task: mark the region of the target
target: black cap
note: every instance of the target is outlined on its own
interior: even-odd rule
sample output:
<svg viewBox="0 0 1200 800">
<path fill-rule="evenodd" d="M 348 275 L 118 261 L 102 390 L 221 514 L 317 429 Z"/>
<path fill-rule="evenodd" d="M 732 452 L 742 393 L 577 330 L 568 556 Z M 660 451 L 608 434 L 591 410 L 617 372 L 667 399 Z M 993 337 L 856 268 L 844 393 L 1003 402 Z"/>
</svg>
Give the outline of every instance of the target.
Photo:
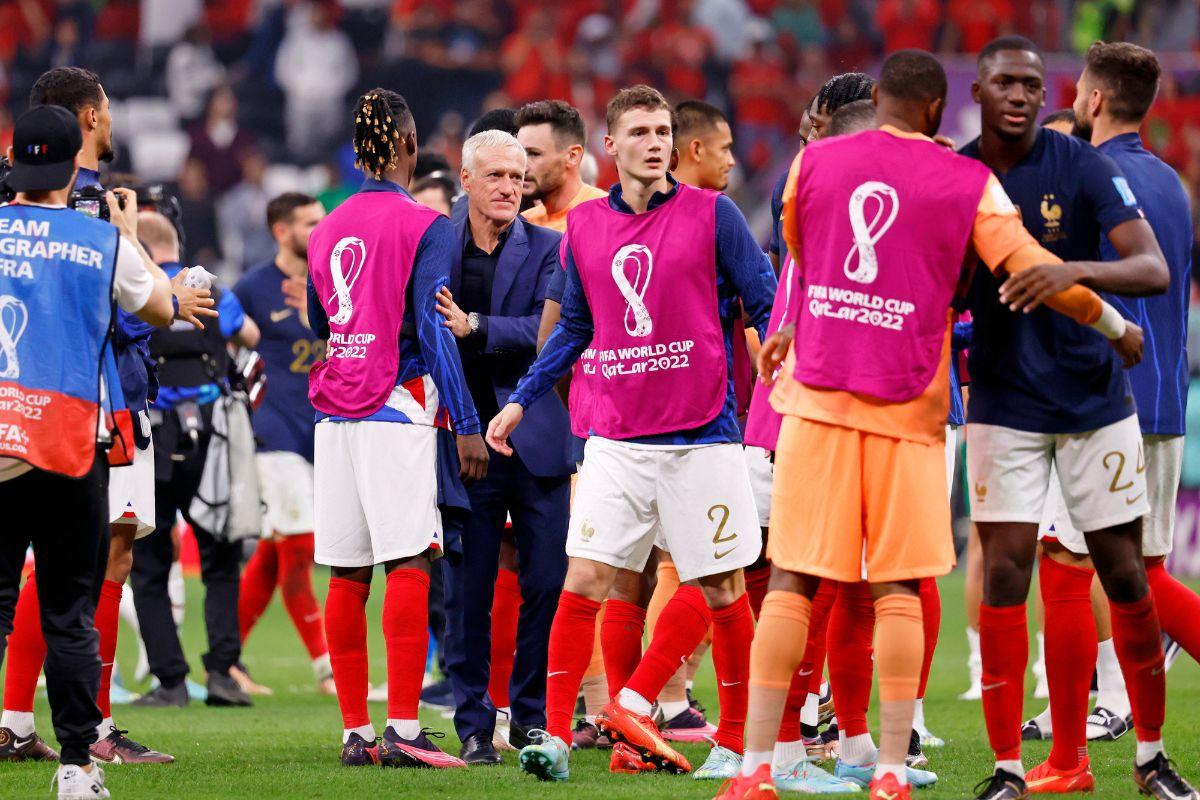
<svg viewBox="0 0 1200 800">
<path fill-rule="evenodd" d="M 5 182 L 15 192 L 49 191 L 67 188 L 71 182 L 75 166 L 75 158 L 82 146 L 82 135 L 77 117 L 65 108 L 54 105 L 39 105 L 22 114 L 16 121 L 13 134 L 13 166 Z"/>
</svg>

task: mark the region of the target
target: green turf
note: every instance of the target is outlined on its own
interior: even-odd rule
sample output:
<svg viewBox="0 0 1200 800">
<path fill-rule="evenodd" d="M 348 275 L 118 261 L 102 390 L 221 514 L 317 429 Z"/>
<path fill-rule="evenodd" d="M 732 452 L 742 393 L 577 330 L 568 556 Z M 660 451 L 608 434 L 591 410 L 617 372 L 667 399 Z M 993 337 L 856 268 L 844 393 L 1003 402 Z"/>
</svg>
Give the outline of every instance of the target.
<svg viewBox="0 0 1200 800">
<path fill-rule="evenodd" d="M 177 755 L 178 762 L 168 766 L 115 766 L 108 769 L 108 784 L 115 798 L 358 798 L 381 797 L 446 798 L 528 798 L 532 796 L 572 798 L 703 798 L 715 795 L 716 784 L 663 775 L 609 776 L 606 753 L 586 752 L 572 758 L 572 780 L 567 784 L 541 784 L 518 771 L 514 754 L 506 754 L 504 766 L 445 772 L 341 768 L 338 763 L 340 720 L 334 699 L 316 696 L 306 655 L 279 602 L 274 603 L 253 634 L 244 658 L 258 680 L 275 688 L 276 696 L 260 699 L 253 709 L 211 709 L 195 704 L 185 710 L 140 710 L 117 706 L 115 718 L 139 740 Z M 979 704 L 956 701 L 966 682 L 960 576 L 943 580 L 943 632 L 927 702 L 927 719 L 932 729 L 948 741 L 945 749 L 928 754 L 941 779 L 937 787 L 919 793 L 920 798 L 964 798 L 991 766 Z M 1170 710 L 1165 736 L 1172 756 L 1193 780 L 1200 780 L 1200 737 L 1191 718 L 1200 705 L 1200 669 L 1185 655 L 1170 672 Z M 1136 795 L 1128 775 L 1135 743 L 1131 734 L 1117 743 L 1094 745 L 1091 750 L 1101 798 L 1129 798 Z M 46 764 L 0 764 L 0 797 L 47 797 L 52 768 Z M 189 615 L 184 628 L 188 655 L 198 670 L 203 640 L 199 583 L 188 581 Z M 371 625 L 372 679 L 383 679 L 382 643 L 376 623 Z M 717 706 L 710 667 L 698 679 L 698 696 L 715 712 Z M 119 655 L 128 675 L 135 663 L 131 638 L 125 630 Z M 448 749 L 457 750 L 450 721 L 429 714 L 425 722 L 447 732 Z M 1025 747 L 1027 767 L 1044 758 L 1049 745 L 1038 743 Z M 48 707 L 42 695 L 36 707 L 42 734 L 50 734 Z M 683 750 L 696 766 L 704 760 L 705 746 L 685 746 Z M 382 591 L 372 595 L 372 610 L 377 620 Z M 383 724 L 385 708 L 373 706 L 376 724 Z M 1035 714 L 1042 706 L 1030 698 L 1026 710 Z"/>
</svg>

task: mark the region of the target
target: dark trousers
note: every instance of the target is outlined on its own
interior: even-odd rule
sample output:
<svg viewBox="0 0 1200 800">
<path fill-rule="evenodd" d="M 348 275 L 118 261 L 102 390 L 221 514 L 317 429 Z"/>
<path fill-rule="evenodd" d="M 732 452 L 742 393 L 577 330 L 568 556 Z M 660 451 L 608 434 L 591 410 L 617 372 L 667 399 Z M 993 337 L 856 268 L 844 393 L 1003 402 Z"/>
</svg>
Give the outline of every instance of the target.
<svg viewBox="0 0 1200 800">
<path fill-rule="evenodd" d="M 204 610 L 209 649 L 202 657 L 205 669 L 211 673 L 224 674 L 241 659 L 241 648 L 238 609 L 241 543 L 220 540 L 194 522 L 189 513 L 189 508 L 199 486 L 209 442 L 209 434 L 201 434 L 195 447 L 189 447 L 190 439 L 180 433 L 176 415 L 168 414 L 162 425 L 155 428 L 156 468 L 155 502 L 156 508 L 155 531 L 135 543 L 131 579 L 136 609 L 150 669 L 164 687 L 172 688 L 183 682 L 189 670 L 174 622 L 168 590 L 168 581 L 174 555 L 171 534 L 178 510 L 191 525 L 199 548 L 202 581 L 205 587 Z"/>
<path fill-rule="evenodd" d="M 517 645 L 510 687 L 512 722 L 522 726 L 544 727 L 547 656 L 550 629 L 568 565 L 565 551 L 570 499 L 570 477 L 539 478 L 530 473 L 518 456 L 506 457 L 492 452 L 486 480 L 468 488 L 472 509 L 463 534 L 464 559 L 459 565 L 444 563 L 447 621 L 446 664 L 456 699 L 455 727 L 461 740 L 477 732 L 491 736 L 495 722 L 495 708 L 486 694 L 490 676 L 491 612 L 501 541 L 507 516 L 511 514 L 517 550 L 522 603 L 518 620 Z"/>
<path fill-rule="evenodd" d="M 110 537 L 108 510 L 108 465 L 101 451 L 88 475 L 76 480 L 36 470 L 0 483 L 0 508 L 4 508 L 4 521 L 0 525 L 0 665 L 4 658 L 7 639 L 12 630 L 20 579 L 28 546 L 33 545 L 42 629 L 47 648 L 44 668 L 54 730 L 60 746 L 62 763 L 81 765 L 89 763 L 89 746 L 96 741 L 101 715 L 96 703 L 101 666 L 94 620 L 95 610 L 107 563 Z"/>
</svg>

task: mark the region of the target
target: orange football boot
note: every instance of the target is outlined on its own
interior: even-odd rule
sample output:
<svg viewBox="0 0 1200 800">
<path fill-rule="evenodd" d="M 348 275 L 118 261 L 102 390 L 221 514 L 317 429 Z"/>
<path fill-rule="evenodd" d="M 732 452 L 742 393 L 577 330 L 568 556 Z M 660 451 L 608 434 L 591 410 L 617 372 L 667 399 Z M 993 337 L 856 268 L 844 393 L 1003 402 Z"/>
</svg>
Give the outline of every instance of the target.
<svg viewBox="0 0 1200 800">
<path fill-rule="evenodd" d="M 1055 769 L 1047 760 L 1027 772 L 1025 778 L 1029 794 L 1048 793 L 1061 793 L 1092 792 L 1095 788 L 1095 780 L 1090 768 L 1090 761 L 1085 757 L 1075 769 L 1067 771 Z"/>
<path fill-rule="evenodd" d="M 656 771 L 654 764 L 643 761 L 638 752 L 628 745 L 619 742 L 612 749 L 609 768 L 611 773 L 637 774 L 643 772 L 652 772 Z"/>
<path fill-rule="evenodd" d="M 656 769 L 681 774 L 691 772 L 692 768 L 687 759 L 671 747 L 661 735 L 650 716 L 636 714 L 621 706 L 614 698 L 596 716 L 596 726 L 615 742 L 625 742 L 645 761 L 653 764 Z"/>
<path fill-rule="evenodd" d="M 902 785 L 895 776 L 889 773 L 880 778 L 874 778 L 870 781 L 868 800 L 910 800 L 912 786 L 906 783 Z"/>
<path fill-rule="evenodd" d="M 778 800 L 779 795 L 772 778 L 769 764 L 763 764 L 758 767 L 750 777 L 746 777 L 740 774 L 724 782 L 719 790 L 715 800 Z"/>
</svg>

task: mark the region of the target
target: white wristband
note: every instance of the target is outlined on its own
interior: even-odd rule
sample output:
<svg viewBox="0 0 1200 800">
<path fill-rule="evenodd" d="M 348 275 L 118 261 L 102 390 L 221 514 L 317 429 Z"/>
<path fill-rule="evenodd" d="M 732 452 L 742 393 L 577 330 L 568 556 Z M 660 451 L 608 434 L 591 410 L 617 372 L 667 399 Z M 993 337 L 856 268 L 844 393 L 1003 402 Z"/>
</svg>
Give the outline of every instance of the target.
<svg viewBox="0 0 1200 800">
<path fill-rule="evenodd" d="M 1126 322 L 1118 310 L 1107 302 L 1102 301 L 1102 312 L 1097 321 L 1091 324 L 1092 328 L 1103 334 L 1107 339 L 1114 340 L 1119 339 L 1124 335 L 1126 328 Z"/>
</svg>

